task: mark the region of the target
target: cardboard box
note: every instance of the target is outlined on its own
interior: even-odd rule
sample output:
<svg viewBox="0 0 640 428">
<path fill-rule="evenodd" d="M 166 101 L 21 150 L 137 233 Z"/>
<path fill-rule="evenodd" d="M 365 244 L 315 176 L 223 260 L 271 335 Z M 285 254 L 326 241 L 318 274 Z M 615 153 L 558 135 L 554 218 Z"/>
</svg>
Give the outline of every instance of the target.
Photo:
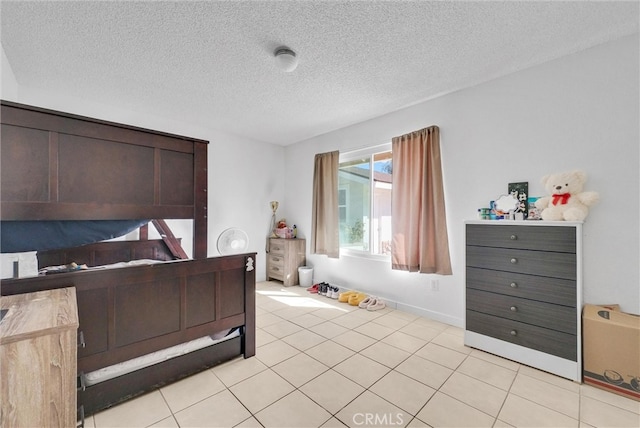
<svg viewBox="0 0 640 428">
<path fill-rule="evenodd" d="M 632 399 L 640 401 L 640 317 L 620 311 L 617 305 L 598 306 L 594 305 L 585 305 L 583 309 L 583 382 Z"/>
</svg>

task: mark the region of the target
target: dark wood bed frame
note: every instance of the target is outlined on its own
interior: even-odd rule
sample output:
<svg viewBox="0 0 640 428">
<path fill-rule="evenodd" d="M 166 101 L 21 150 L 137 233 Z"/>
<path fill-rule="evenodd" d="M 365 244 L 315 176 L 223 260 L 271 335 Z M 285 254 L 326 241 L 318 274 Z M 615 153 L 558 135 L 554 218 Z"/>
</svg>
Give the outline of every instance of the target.
<svg viewBox="0 0 640 428">
<path fill-rule="evenodd" d="M 37 252 L 38 269 L 75 263 L 78 265 L 99 266 L 134 260 L 149 259 L 153 260 L 168 261 L 179 259 L 189 259 L 181 244 L 181 239 L 175 237 L 164 220 L 152 220 L 154 224 L 163 237 L 162 239 L 148 239 L 148 224 L 140 227 L 138 240 L 110 241 L 83 245 L 79 247 L 51 249 Z"/>
<path fill-rule="evenodd" d="M 193 260 L 182 260 L 143 266 L 81 271 L 26 278 L 1 280 L 1 295 L 7 295 L 72 286 L 76 287 L 79 321 L 78 374 L 86 373 L 191 340 L 234 328 L 240 328 L 240 336 L 86 388 L 79 379 L 78 406 L 89 414 L 239 355 L 255 356 L 255 253 L 207 258 L 207 141 L 158 132 L 4 101 L 1 105 L 1 141 L 0 220 L 7 221 L 150 219 L 192 219 L 194 232 Z M 95 259 L 97 254 L 116 253 L 131 258 L 152 258 L 154 241 L 95 243 L 66 251 L 65 257 Z"/>
</svg>

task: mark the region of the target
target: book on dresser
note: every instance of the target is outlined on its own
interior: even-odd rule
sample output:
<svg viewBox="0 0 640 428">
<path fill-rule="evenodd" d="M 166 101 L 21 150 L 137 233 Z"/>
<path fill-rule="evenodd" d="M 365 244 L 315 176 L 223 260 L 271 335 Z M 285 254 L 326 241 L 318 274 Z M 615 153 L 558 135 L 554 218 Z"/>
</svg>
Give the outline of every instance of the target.
<svg viewBox="0 0 640 428">
<path fill-rule="evenodd" d="M 518 221 L 469 221 L 465 223 L 466 283 L 465 327 L 464 344 L 488 352 L 576 381 L 581 381 L 582 371 L 581 326 L 582 291 L 582 223 L 574 222 Z"/>
</svg>

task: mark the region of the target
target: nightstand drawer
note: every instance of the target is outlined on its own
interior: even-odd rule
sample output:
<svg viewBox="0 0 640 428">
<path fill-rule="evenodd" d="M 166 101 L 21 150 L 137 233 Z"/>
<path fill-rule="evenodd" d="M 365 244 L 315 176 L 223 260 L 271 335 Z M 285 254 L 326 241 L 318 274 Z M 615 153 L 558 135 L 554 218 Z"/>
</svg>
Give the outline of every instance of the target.
<svg viewBox="0 0 640 428">
<path fill-rule="evenodd" d="M 558 331 L 543 328 L 516 321 L 509 320 L 494 316 L 480 313 L 470 310 L 466 310 L 466 329 L 481 334 L 511 343 L 553 355 L 572 361 L 577 361 L 577 347 L 576 336 Z"/>
<path fill-rule="evenodd" d="M 552 278 L 544 276 L 529 275 L 510 272 L 498 271 L 472 267 L 466 267 L 466 274 L 467 288 L 480 290 L 551 303 L 576 308 L 576 281 L 558 278 Z"/>
<path fill-rule="evenodd" d="M 542 226 L 500 225 L 489 225 L 467 224 L 466 244 L 479 246 L 535 250 L 540 251 L 548 251 L 574 253 L 576 246 L 576 238 L 575 229 L 570 227 Z"/>
<path fill-rule="evenodd" d="M 272 266 L 284 267 L 284 257 L 281 255 L 274 254 L 270 253 L 268 256 L 268 263 L 271 267 Z"/>
<path fill-rule="evenodd" d="M 544 276 L 574 280 L 576 279 L 576 257 L 575 253 L 559 253 L 487 247 L 467 246 L 466 251 L 467 266 L 533 275 L 544 273 Z"/>
<path fill-rule="evenodd" d="M 282 266 L 270 265 L 268 267 L 268 271 L 267 273 L 269 278 L 272 278 L 284 281 L 284 270 Z"/>
<path fill-rule="evenodd" d="M 470 289 L 466 291 L 466 307 L 470 310 L 500 317 L 570 334 L 575 334 L 577 327 L 577 318 L 575 308 L 563 306 L 510 296 Z"/>
<path fill-rule="evenodd" d="M 272 239 L 270 240 L 269 253 L 271 254 L 275 254 L 284 255 L 285 253 L 285 243 L 284 243 L 278 239 Z"/>
</svg>

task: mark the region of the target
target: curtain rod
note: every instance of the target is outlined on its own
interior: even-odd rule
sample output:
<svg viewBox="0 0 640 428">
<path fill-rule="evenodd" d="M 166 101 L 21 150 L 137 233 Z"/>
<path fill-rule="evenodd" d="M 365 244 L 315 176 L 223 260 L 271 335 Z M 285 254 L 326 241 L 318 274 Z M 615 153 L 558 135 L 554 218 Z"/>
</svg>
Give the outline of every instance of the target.
<svg viewBox="0 0 640 428">
<path fill-rule="evenodd" d="M 390 141 L 386 143 L 381 143 L 376 145 L 370 146 L 362 146 L 358 148 L 351 149 L 347 151 L 340 151 L 340 155 L 350 155 L 356 153 L 360 151 L 369 150 L 374 150 L 377 148 L 381 148 L 385 146 L 391 145 L 391 141 Z"/>
<path fill-rule="evenodd" d="M 389 145 L 392 143 L 391 139 L 386 143 L 381 143 L 377 145 L 371 146 L 363 146 L 345 151 L 344 152 L 340 151 L 340 154 L 349 155 L 356 153 L 359 151 L 370 150 L 377 149 L 375 148 L 386 146 L 384 145 Z M 407 133 L 408 134 L 425 130 L 429 128 L 438 128 L 438 126 L 436 125 L 432 125 Z"/>
</svg>

